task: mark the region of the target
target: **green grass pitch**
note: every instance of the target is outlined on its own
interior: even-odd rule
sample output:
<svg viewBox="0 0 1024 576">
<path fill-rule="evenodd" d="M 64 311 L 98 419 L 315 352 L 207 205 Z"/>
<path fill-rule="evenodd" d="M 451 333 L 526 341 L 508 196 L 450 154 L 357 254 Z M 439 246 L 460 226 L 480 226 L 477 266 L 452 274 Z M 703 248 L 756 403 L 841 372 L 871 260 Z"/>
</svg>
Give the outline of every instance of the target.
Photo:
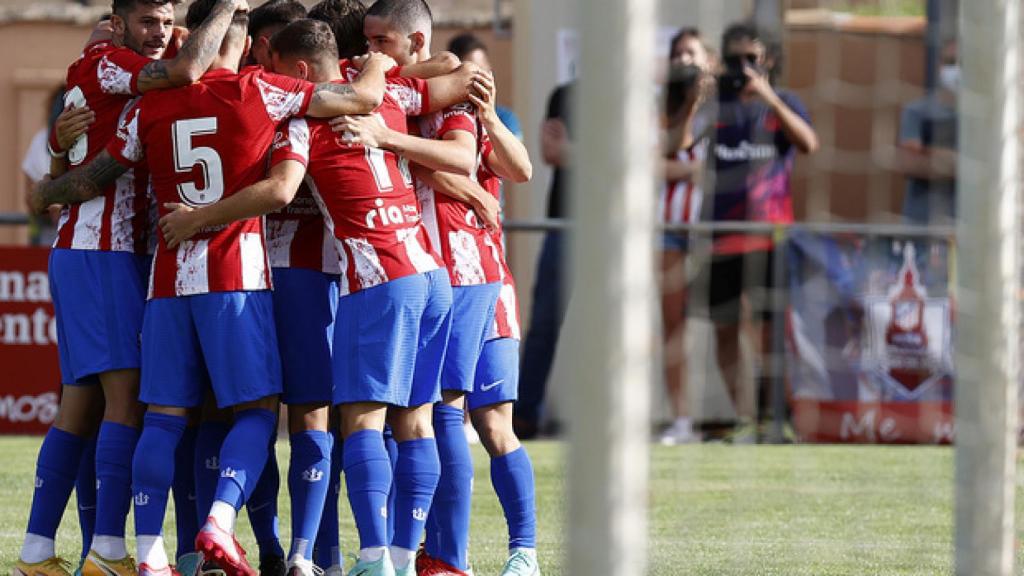
<svg viewBox="0 0 1024 576">
<path fill-rule="evenodd" d="M 669 448 L 656 447 L 652 450 L 650 505 L 650 575 L 770 575 L 788 576 L 951 575 L 953 454 L 950 448 L 924 447 L 764 446 L 738 447 L 710 444 Z M 31 494 L 34 463 L 40 440 L 36 438 L 0 437 L 0 570 L 7 574 L 19 550 Z M 536 442 L 527 444 L 536 469 L 540 554 L 545 575 L 561 575 L 565 537 L 563 443 Z M 477 576 L 496 575 L 505 559 L 506 531 L 501 510 L 490 485 L 486 454 L 475 446 L 476 477 L 471 557 Z M 79 535 L 72 505 L 57 538 L 60 555 L 77 559 Z M 344 552 L 355 551 L 355 530 L 345 501 L 341 509 Z M 280 502 L 282 543 L 288 548 L 288 495 L 282 489 Z M 253 558 L 257 551 L 245 518 L 239 521 L 240 539 Z M 174 553 L 173 510 L 169 510 L 165 533 L 169 552 Z M 278 457 L 284 471 L 287 461 L 287 441 L 278 442 Z"/>
</svg>

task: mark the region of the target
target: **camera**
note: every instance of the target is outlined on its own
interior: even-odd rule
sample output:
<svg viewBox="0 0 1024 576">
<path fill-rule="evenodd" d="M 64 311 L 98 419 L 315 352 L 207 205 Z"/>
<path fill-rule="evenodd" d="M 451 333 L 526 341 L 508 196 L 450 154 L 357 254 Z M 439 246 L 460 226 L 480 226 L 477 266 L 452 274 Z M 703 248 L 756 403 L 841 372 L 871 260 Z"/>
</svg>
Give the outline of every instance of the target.
<svg viewBox="0 0 1024 576">
<path fill-rule="evenodd" d="M 757 56 L 752 54 L 747 55 L 729 55 L 724 57 L 722 61 L 723 66 L 723 70 L 718 79 L 719 95 L 732 96 L 738 95 L 747 85 L 749 80 L 744 70 L 749 67 L 755 70 L 759 70 L 757 63 Z"/>
</svg>

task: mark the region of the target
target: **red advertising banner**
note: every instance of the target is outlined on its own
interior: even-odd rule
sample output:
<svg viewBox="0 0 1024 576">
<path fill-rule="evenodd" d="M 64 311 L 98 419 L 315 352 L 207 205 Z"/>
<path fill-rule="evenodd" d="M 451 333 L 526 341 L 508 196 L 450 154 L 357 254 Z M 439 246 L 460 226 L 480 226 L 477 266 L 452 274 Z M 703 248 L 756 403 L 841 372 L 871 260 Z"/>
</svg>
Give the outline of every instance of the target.
<svg viewBox="0 0 1024 576">
<path fill-rule="evenodd" d="M 953 443 L 955 430 L 952 401 L 898 402 L 876 402 L 797 400 L 792 405 L 793 425 L 800 438 L 808 442 L 841 443 L 941 444 Z"/>
<path fill-rule="evenodd" d="M 58 360 L 56 323 L 50 293 L 47 272 L 49 248 L 0 247 L 0 434 L 44 434 L 57 414 L 60 376 Z"/>
</svg>

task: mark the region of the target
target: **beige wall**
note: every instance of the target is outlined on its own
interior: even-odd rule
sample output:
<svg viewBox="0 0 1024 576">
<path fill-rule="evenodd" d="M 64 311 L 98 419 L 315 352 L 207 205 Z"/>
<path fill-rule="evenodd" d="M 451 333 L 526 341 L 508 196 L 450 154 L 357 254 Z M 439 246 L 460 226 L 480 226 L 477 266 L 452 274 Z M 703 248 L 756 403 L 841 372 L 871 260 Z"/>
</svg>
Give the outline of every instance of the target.
<svg viewBox="0 0 1024 576">
<path fill-rule="evenodd" d="M 786 40 L 787 57 L 785 83 L 798 94 L 808 107 L 818 131 L 822 148 L 819 154 L 798 159 L 794 185 L 794 203 L 797 219 L 869 221 L 893 220 L 900 212 L 905 180 L 893 171 L 894 147 L 897 141 L 900 110 L 903 104 L 921 96 L 924 79 L 924 21 L 920 18 L 894 19 L 856 18 L 841 22 L 795 22 L 791 19 Z"/>
<path fill-rule="evenodd" d="M 80 52 L 88 36 L 89 28 L 57 23 L 17 23 L 0 26 L 0 53 L 9 56 L 0 60 L 0 110 L 4 111 L 6 128 L 0 138 L 0 212 L 22 212 L 25 180 L 20 167 L 24 153 L 33 135 L 45 122 L 47 100 L 53 89 L 63 82 L 67 66 Z M 23 243 L 27 239 L 27 228 L 20 227 L 0 227 L 0 244 Z"/>
</svg>

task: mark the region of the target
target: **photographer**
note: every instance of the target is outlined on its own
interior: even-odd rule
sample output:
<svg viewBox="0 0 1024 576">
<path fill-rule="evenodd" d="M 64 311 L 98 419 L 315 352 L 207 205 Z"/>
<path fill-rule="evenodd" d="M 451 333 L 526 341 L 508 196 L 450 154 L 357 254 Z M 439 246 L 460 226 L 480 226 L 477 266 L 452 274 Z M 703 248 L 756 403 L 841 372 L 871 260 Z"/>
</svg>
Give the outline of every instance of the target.
<svg viewBox="0 0 1024 576">
<path fill-rule="evenodd" d="M 690 224 L 698 221 L 703 194 L 701 178 L 707 152 L 707 128 L 709 123 L 707 114 L 701 114 L 701 106 L 711 78 L 704 68 L 691 62 L 707 63 L 706 52 L 697 52 L 698 57 L 690 58 L 687 64 L 674 57 L 665 84 L 662 123 L 662 154 L 664 161 L 664 181 L 658 201 L 659 220 L 665 224 Z M 668 446 L 699 441 L 701 437 L 694 432 L 687 402 L 686 380 L 687 366 L 684 344 L 686 325 L 686 261 L 689 248 L 689 234 L 668 232 L 663 237 L 660 254 L 665 384 L 673 418 L 672 424 L 659 435 L 659 442 Z"/>
<path fill-rule="evenodd" d="M 714 132 L 715 138 L 710 157 L 714 170 L 713 219 L 717 221 L 792 222 L 793 216 L 790 180 L 797 151 L 807 154 L 818 149 L 818 140 L 804 105 L 794 94 L 774 89 L 771 80 L 779 68 L 780 52 L 775 44 L 767 44 L 755 27 L 745 24 L 734 24 L 724 32 L 722 40 L 722 68 L 718 81 L 718 114 Z M 770 389 L 770 379 L 763 374 L 770 363 L 772 324 L 772 298 L 773 286 L 773 239 L 768 235 L 720 233 L 714 236 L 711 264 L 704 272 L 710 274 L 709 286 L 708 309 L 717 336 L 717 362 L 739 418 L 739 425 L 733 435 L 733 442 L 746 443 L 757 441 L 755 392 L 740 383 L 740 331 L 741 311 L 749 313 L 761 367 L 756 387 L 764 394 Z"/>
</svg>

